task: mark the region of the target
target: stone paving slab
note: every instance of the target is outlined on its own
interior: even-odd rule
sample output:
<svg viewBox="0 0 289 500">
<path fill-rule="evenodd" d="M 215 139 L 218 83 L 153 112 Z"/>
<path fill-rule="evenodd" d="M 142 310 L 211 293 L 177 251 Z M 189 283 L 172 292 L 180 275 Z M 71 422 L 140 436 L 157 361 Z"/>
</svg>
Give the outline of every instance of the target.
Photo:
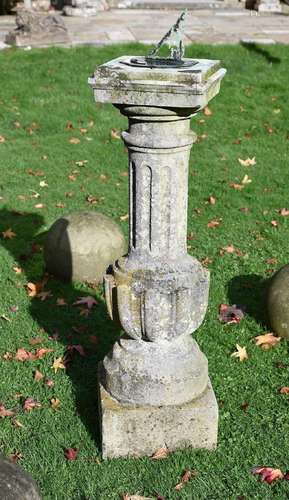
<svg viewBox="0 0 289 500">
<path fill-rule="evenodd" d="M 254 11 L 237 9 L 211 10 L 197 10 L 188 12 L 185 33 L 185 43 L 197 42 L 218 44 L 223 43 L 238 43 L 245 40 L 253 42 L 266 43 L 276 43 L 289 44 L 289 8 L 283 4 L 283 14 L 261 14 Z M 178 17 L 179 11 L 170 10 L 130 9 L 113 9 L 108 11 L 100 12 L 97 16 L 85 18 L 75 17 L 62 17 L 67 27 L 72 46 L 79 45 L 106 45 L 112 43 L 138 42 L 147 43 L 156 43 Z M 0 16 L 0 49 L 5 47 L 3 43 L 7 32 L 14 28 L 16 19 L 12 16 Z"/>
</svg>

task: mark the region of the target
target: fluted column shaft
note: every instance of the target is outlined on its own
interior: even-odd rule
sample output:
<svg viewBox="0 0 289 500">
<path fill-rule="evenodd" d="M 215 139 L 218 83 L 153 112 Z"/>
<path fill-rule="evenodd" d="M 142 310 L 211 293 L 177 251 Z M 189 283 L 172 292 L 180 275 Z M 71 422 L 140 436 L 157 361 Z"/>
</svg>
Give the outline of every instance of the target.
<svg viewBox="0 0 289 500">
<path fill-rule="evenodd" d="M 139 260 L 146 262 L 146 267 L 155 268 L 164 258 L 168 261 L 174 261 L 182 256 L 186 255 L 187 215 L 188 167 L 190 150 L 195 136 L 190 129 L 190 116 L 187 111 L 177 113 L 169 109 L 159 108 L 127 107 L 121 106 L 121 112 L 129 117 L 129 130 L 123 133 L 123 139 L 128 148 L 129 156 L 129 253 L 127 264 L 129 268 L 139 267 Z"/>
</svg>

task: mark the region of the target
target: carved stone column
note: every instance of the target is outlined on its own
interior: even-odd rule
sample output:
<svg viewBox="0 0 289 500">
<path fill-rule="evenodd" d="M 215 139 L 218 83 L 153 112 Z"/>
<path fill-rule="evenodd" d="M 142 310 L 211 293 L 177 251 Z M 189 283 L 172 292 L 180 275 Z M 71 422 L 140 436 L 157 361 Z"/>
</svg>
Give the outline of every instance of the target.
<svg viewBox="0 0 289 500">
<path fill-rule="evenodd" d="M 104 457 L 150 454 L 165 444 L 171 449 L 186 446 L 213 448 L 217 440 L 218 407 L 208 377 L 207 360 L 190 334 L 201 325 L 207 307 L 209 284 L 209 274 L 196 259 L 187 254 L 187 202 L 189 153 L 196 134 L 190 131 L 190 118 L 218 93 L 221 80 L 225 73 L 217 61 L 198 61 L 186 60 L 185 68 L 143 68 L 134 58 L 122 57 L 99 67 L 90 81 L 97 101 L 114 103 L 129 120 L 129 129 L 122 134 L 129 153 L 129 218 L 130 230 L 128 255 L 115 263 L 112 274 L 105 277 L 105 290 L 107 306 L 111 317 L 119 321 L 126 334 L 115 345 L 100 367 L 101 419 Z"/>
</svg>

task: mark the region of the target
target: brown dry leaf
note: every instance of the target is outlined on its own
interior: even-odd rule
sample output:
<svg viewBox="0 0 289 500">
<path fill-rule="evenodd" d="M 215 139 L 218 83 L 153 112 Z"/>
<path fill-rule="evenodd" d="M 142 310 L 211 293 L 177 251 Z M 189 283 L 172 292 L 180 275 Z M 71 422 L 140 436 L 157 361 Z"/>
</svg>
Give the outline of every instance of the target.
<svg viewBox="0 0 289 500">
<path fill-rule="evenodd" d="M 224 255 L 224 253 L 234 253 L 236 250 L 234 246 L 235 245 L 229 245 L 225 247 L 223 247 L 220 251 L 220 255 Z"/>
<path fill-rule="evenodd" d="M 288 394 L 289 392 L 289 388 L 288 386 L 284 386 L 285 387 L 281 387 L 279 390 L 280 393 L 283 394 Z"/>
<path fill-rule="evenodd" d="M 1 233 L 4 239 L 11 239 L 15 237 L 16 235 L 16 233 L 12 231 L 12 229 L 10 228 L 6 230 Z"/>
<path fill-rule="evenodd" d="M 55 207 L 58 208 L 65 208 L 65 204 L 63 202 L 59 202 L 55 204 Z"/>
<path fill-rule="evenodd" d="M 99 179 L 102 181 L 107 181 L 108 180 L 108 176 L 105 174 L 100 174 Z"/>
<path fill-rule="evenodd" d="M 272 220 L 271 223 L 272 226 L 274 227 L 278 227 L 278 222 L 276 220 Z"/>
<path fill-rule="evenodd" d="M 236 183 L 230 183 L 229 186 L 236 190 L 242 190 L 244 187 L 244 185 Z"/>
<path fill-rule="evenodd" d="M 288 216 L 289 214 L 289 210 L 286 208 L 281 208 L 283 209 L 279 209 L 278 213 L 282 216 Z"/>
<path fill-rule="evenodd" d="M 231 355 L 231 357 L 234 357 L 239 358 L 239 359 L 241 362 L 247 359 L 248 359 L 248 355 L 246 349 L 246 347 L 242 347 L 238 344 L 236 344 L 237 351 L 233 352 Z"/>
<path fill-rule="evenodd" d="M 21 274 L 23 271 L 24 270 L 20 267 L 15 266 L 11 269 L 17 274 Z"/>
<path fill-rule="evenodd" d="M 36 297 L 40 299 L 42 301 L 48 300 L 46 299 L 53 296 L 50 290 L 47 291 L 42 291 L 38 293 L 37 293 Z"/>
<path fill-rule="evenodd" d="M 256 165 L 256 161 L 255 157 L 251 158 L 248 158 L 244 160 L 240 158 L 238 158 L 239 163 L 243 166 L 249 167 L 247 166 L 252 166 Z"/>
<path fill-rule="evenodd" d="M 42 405 L 31 397 L 27 397 L 23 404 L 23 408 L 25 412 L 29 412 L 33 410 L 35 408 L 40 408 L 41 406 Z"/>
<path fill-rule="evenodd" d="M 35 370 L 34 375 L 34 379 L 35 381 L 39 381 L 43 379 L 44 377 L 44 376 L 39 370 Z"/>
<path fill-rule="evenodd" d="M 9 360 L 13 359 L 13 357 L 12 353 L 11 353 L 7 351 L 7 352 L 4 353 L 2 357 L 4 360 Z"/>
<path fill-rule="evenodd" d="M 16 413 L 12 410 L 10 410 L 6 409 L 4 405 L 0 404 L 0 418 L 9 417 L 13 417 L 15 414 Z"/>
<path fill-rule="evenodd" d="M 35 207 L 33 208 L 40 209 L 46 208 L 46 205 L 42 203 L 39 203 L 33 206 Z"/>
<path fill-rule="evenodd" d="M 210 228 L 215 228 L 219 226 L 222 220 L 221 219 L 217 220 L 218 219 L 214 219 L 212 220 L 207 223 L 207 227 Z"/>
<path fill-rule="evenodd" d="M 39 348 L 37 349 L 36 350 L 35 359 L 41 359 L 47 354 L 54 351 L 52 350 L 54 349 L 48 348 Z"/>
<path fill-rule="evenodd" d="M 21 453 L 17 451 L 14 453 L 9 455 L 9 459 L 14 463 L 18 462 L 17 461 L 22 459 L 23 457 L 22 453 Z"/>
<path fill-rule="evenodd" d="M 0 135 L 0 144 L 5 142 L 6 141 L 5 137 Z"/>
<path fill-rule="evenodd" d="M 17 361 L 22 361 L 22 362 L 27 360 L 31 360 L 35 359 L 34 355 L 29 351 L 23 348 L 18 348 L 14 359 L 19 360 Z"/>
<path fill-rule="evenodd" d="M 245 186 L 246 185 L 250 184 L 252 181 L 253 180 L 249 178 L 247 174 L 246 173 L 241 182 L 241 184 Z"/>
<path fill-rule="evenodd" d="M 61 403 L 59 399 L 57 398 L 52 398 L 50 401 L 52 409 L 56 410 L 57 409 L 58 409 Z"/>
<path fill-rule="evenodd" d="M 255 337 L 255 341 L 257 346 L 260 346 L 263 350 L 267 350 L 273 347 L 279 343 L 281 339 L 281 337 L 274 336 L 273 333 L 265 333 L 267 334 L 260 335 Z"/>
<path fill-rule="evenodd" d="M 225 303 L 221 303 L 219 306 L 219 320 L 227 324 L 235 324 L 240 322 L 244 317 L 244 312 L 241 307 L 242 306 L 223 304 Z"/>
<path fill-rule="evenodd" d="M 208 267 L 212 262 L 213 264 L 213 259 L 209 258 L 210 257 L 205 257 L 201 262 L 201 263 L 204 267 Z"/>
<path fill-rule="evenodd" d="M 92 195 L 87 195 L 86 200 L 89 203 L 93 205 L 98 203 L 100 202 L 100 198 L 96 197 Z"/>
<path fill-rule="evenodd" d="M 265 481 L 269 484 L 270 484 L 275 480 L 279 479 L 283 479 L 284 476 L 280 469 L 275 469 L 268 467 L 254 467 L 251 472 L 251 473 L 255 475 L 257 474 L 261 476 L 261 481 Z"/>
<path fill-rule="evenodd" d="M 58 298 L 56 302 L 56 305 L 59 306 L 66 306 L 67 304 L 67 303 L 64 298 Z"/>
<path fill-rule="evenodd" d="M 79 312 L 80 316 L 88 317 L 90 315 L 91 311 L 88 309 L 84 308 L 80 308 Z"/>
<path fill-rule="evenodd" d="M 209 204 L 214 205 L 216 204 L 216 199 L 215 197 L 211 195 L 210 197 L 209 195 L 208 202 Z"/>
<path fill-rule="evenodd" d="M 110 135 L 111 133 L 111 138 L 116 139 L 121 139 L 120 132 L 120 131 L 115 129 L 111 129 Z"/>
<path fill-rule="evenodd" d="M 213 113 L 209 107 L 207 105 L 203 110 L 203 114 L 206 116 L 211 116 Z"/>
<path fill-rule="evenodd" d="M 169 454 L 169 449 L 165 446 L 164 446 L 160 448 L 151 456 L 151 459 L 157 460 L 167 458 Z"/>
<path fill-rule="evenodd" d="M 85 128 L 80 128 L 79 130 L 81 134 L 86 134 L 87 133 L 87 129 Z"/>
<path fill-rule="evenodd" d="M 45 283 L 41 282 L 32 283 L 34 282 L 28 282 L 25 286 L 26 289 L 29 297 L 37 297 L 35 296 L 39 294 L 42 289 Z"/>
<path fill-rule="evenodd" d="M 76 182 L 77 176 L 72 174 L 67 176 L 69 177 L 68 178 L 69 180 L 74 182 L 75 180 Z"/>
<path fill-rule="evenodd" d="M 92 309 L 92 307 L 98 305 L 98 303 L 96 299 L 94 297 L 90 296 L 81 296 L 72 304 L 75 305 L 83 305 L 87 306 L 88 309 Z"/>
<path fill-rule="evenodd" d="M 59 369 L 64 369 L 66 368 L 62 357 L 61 357 L 54 359 L 53 365 L 51 367 L 54 371 L 56 374 Z"/>
<path fill-rule="evenodd" d="M 129 216 L 128 212 L 127 214 L 126 214 L 122 216 L 120 216 L 120 220 L 123 221 L 124 221 L 128 220 Z"/>
<path fill-rule="evenodd" d="M 179 491 L 183 488 L 184 484 L 197 475 L 197 471 L 193 470 L 187 470 L 182 474 L 180 482 L 176 485 L 174 489 L 177 491 Z"/>
<path fill-rule="evenodd" d="M 270 265 L 273 265 L 278 263 L 278 259 L 274 258 L 269 258 L 268 260 L 267 258 L 265 262 Z"/>
<path fill-rule="evenodd" d="M 88 162 L 88 160 L 78 160 L 80 161 L 76 161 L 75 164 L 79 167 L 84 167 Z"/>
<path fill-rule="evenodd" d="M 36 345 L 41 343 L 45 340 L 41 337 L 37 337 L 29 340 L 29 344 L 33 346 L 34 345 Z"/>
<path fill-rule="evenodd" d="M 38 177 L 42 177 L 46 175 L 45 174 L 43 171 L 33 171 L 32 169 L 28 169 L 27 173 L 30 175 Z"/>
<path fill-rule="evenodd" d="M 15 427 L 20 428 L 25 428 L 25 427 L 18 419 L 14 418 L 12 421 L 12 425 Z"/>
<path fill-rule="evenodd" d="M 45 382 L 44 382 L 47 387 L 52 388 L 54 385 L 54 383 L 52 379 L 45 379 Z"/>
<path fill-rule="evenodd" d="M 6 316 L 5 314 L 1 314 L 0 317 L 0 319 L 3 319 L 8 322 L 11 322 L 11 319 Z"/>
<path fill-rule="evenodd" d="M 78 144 L 80 143 L 80 139 L 76 137 L 72 137 L 71 139 L 70 137 L 69 143 L 74 144 Z"/>
<path fill-rule="evenodd" d="M 21 128 L 21 125 L 19 121 L 15 121 L 14 123 L 14 127 L 17 128 Z"/>
</svg>

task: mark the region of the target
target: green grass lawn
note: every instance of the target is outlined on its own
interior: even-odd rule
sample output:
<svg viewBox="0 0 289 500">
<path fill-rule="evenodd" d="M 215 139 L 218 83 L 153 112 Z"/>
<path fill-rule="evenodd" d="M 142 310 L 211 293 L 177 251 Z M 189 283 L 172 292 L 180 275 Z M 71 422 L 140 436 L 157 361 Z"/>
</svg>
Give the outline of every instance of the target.
<svg viewBox="0 0 289 500">
<path fill-rule="evenodd" d="M 210 258 L 211 283 L 209 305 L 205 320 L 194 336 L 208 358 L 210 375 L 219 404 L 220 413 L 218 449 L 214 452 L 187 450 L 171 454 L 167 459 L 154 461 L 149 458 L 101 461 L 98 430 L 96 378 L 97 364 L 120 333 L 107 317 L 101 288 L 96 290 L 85 284 L 68 285 L 50 278 L 45 287 L 53 296 L 44 301 L 28 296 L 24 285 L 41 281 L 44 270 L 41 248 L 47 228 L 62 214 L 77 209 L 99 210 L 119 223 L 127 235 L 127 222 L 119 219 L 127 213 L 127 154 L 121 141 L 111 136 L 111 129 L 121 130 L 126 127 L 126 120 L 110 105 L 95 105 L 87 80 L 97 65 L 121 54 L 140 54 L 146 49 L 137 45 L 100 48 L 1 51 L 0 124 L 0 233 L 11 228 L 16 236 L 10 239 L 0 238 L 1 299 L 0 310 L 0 404 L 16 412 L 16 420 L 24 426 L 19 427 L 13 418 L 6 417 L 0 420 L 0 451 L 6 455 L 21 453 L 19 463 L 35 477 L 45 499 L 117 500 L 127 493 L 156 498 L 158 494 L 166 499 L 246 499 L 289 498 L 289 482 L 279 481 L 270 486 L 249 473 L 253 466 L 262 465 L 289 470 L 289 440 L 288 395 L 278 393 L 280 387 L 289 385 L 288 344 L 284 341 L 269 351 L 260 350 L 252 339 L 256 336 L 269 331 L 263 301 L 266 282 L 273 271 L 289 261 L 289 217 L 280 216 L 278 210 L 289 205 L 288 196 L 289 174 L 289 120 L 288 47 L 192 46 L 186 51 L 189 56 L 221 59 L 228 72 L 222 84 L 220 95 L 210 103 L 211 116 L 200 114 L 192 120 L 192 128 L 200 136 L 191 153 L 188 222 L 189 252 L 200 260 Z M 247 313 L 239 325 L 223 325 L 218 318 L 219 303 L 245 304 Z M 85 358 L 76 353 L 68 369 L 55 372 L 51 369 L 54 359 L 64 356 L 66 345 L 81 344 L 87 353 Z M 7 351 L 14 356 L 18 348 L 34 350 L 40 347 L 54 349 L 41 359 L 23 362 L 2 357 Z M 99 303 L 88 317 L 81 316 L 79 308 L 72 305 L 79 296 L 96 295 Z M 194 469 L 199 473 L 178 492 L 173 489 L 186 469 Z M 243 362 L 231 357 L 237 343 L 247 348 L 249 359 Z M 36 368 L 55 383 L 53 388 L 33 379 Z M 23 410 L 23 403 L 30 396 L 42 405 L 28 413 Z M 67 461 L 63 451 L 70 446 L 79 449 L 76 461 Z M 240 184 L 246 174 L 252 180 L 241 189 L 234 189 L 231 184 Z M 257 165 L 245 167 L 237 159 L 254 158 Z M 206 226 L 210 220 L 220 220 L 219 226 L 213 229 Z M 222 248 L 234 244 L 235 253 L 220 252 Z M 53 397 L 60 400 L 59 409 L 53 409 L 50 402 Z M 57 298 L 65 298 L 67 306 L 56 306 Z M 41 343 L 31 347 L 29 340 L 41 337 Z M 209 195 L 217 198 L 214 205 L 207 203 Z M 89 195 L 97 199 L 93 205 L 86 200 Z M 21 267 L 22 273 L 15 273 L 14 267 Z M 87 160 L 85 167 L 75 164 Z M 49 185 L 41 187 L 39 183 L 44 180 Z"/>
</svg>

